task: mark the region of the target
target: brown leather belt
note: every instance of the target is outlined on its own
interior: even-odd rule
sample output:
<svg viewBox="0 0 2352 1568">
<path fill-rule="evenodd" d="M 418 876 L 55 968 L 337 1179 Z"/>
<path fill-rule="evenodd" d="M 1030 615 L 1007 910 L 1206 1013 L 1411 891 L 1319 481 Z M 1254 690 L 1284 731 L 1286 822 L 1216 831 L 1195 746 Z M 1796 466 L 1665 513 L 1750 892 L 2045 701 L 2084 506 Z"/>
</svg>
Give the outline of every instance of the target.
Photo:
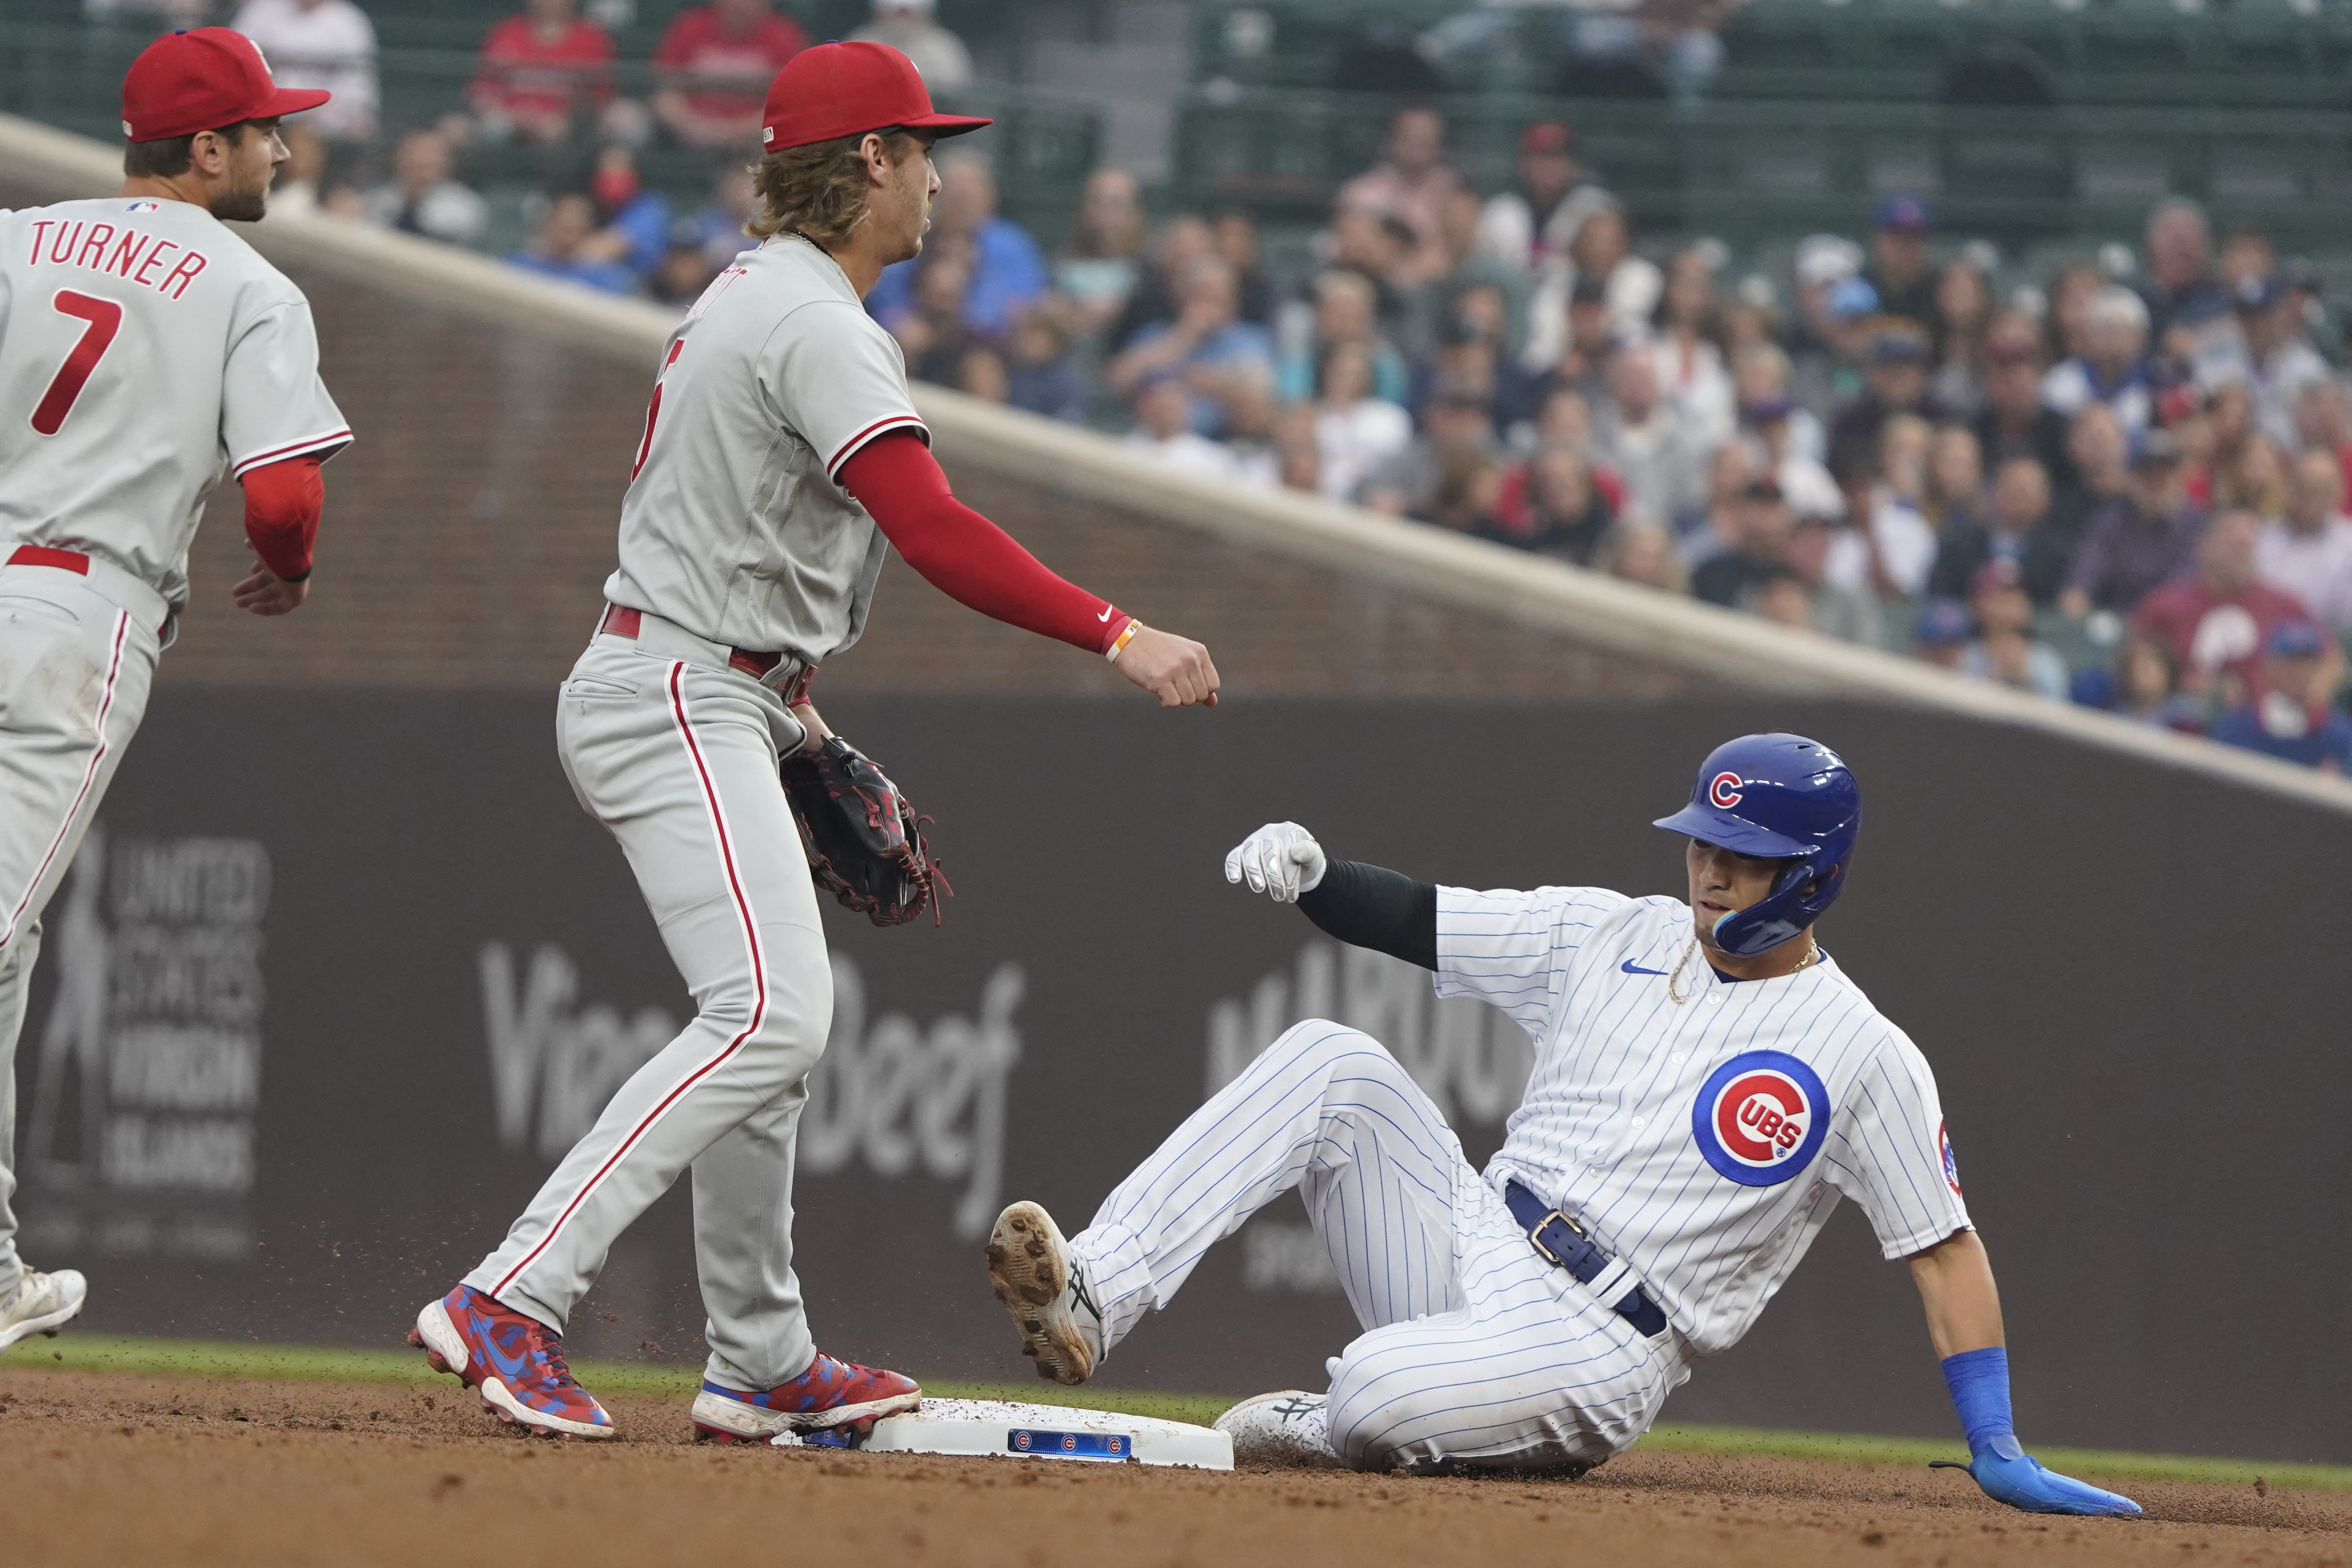
<svg viewBox="0 0 2352 1568">
<path fill-rule="evenodd" d="M 68 570 L 83 576 L 89 575 L 89 558 L 80 552 L 35 545 L 24 545 L 16 549 L 8 558 L 7 565 L 37 565 Z"/>
<path fill-rule="evenodd" d="M 729 666 L 763 682 L 788 656 L 781 653 L 730 648 Z M 608 604 L 598 631 L 631 640 L 639 638 L 643 613 L 635 608 Z M 814 673 L 814 667 L 802 669 L 777 691 L 788 707 L 805 700 L 805 691 Z"/>
</svg>

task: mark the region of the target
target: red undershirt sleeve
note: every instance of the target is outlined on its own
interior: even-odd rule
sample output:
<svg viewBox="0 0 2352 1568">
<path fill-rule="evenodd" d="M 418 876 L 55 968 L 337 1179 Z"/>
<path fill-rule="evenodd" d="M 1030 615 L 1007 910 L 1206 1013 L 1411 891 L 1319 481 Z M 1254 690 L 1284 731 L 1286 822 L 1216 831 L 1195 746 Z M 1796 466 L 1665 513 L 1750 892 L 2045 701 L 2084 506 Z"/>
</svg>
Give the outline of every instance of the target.
<svg viewBox="0 0 2352 1568">
<path fill-rule="evenodd" d="M 878 436 L 852 455 L 839 468 L 840 483 L 875 518 L 883 534 L 921 576 L 961 604 L 999 621 L 1097 653 L 1106 652 L 1130 619 L 1116 607 L 1057 577 L 990 520 L 956 499 L 942 471 L 918 434 L 901 429 Z"/>
<path fill-rule="evenodd" d="M 308 455 L 251 468 L 241 477 L 246 499 L 246 536 L 256 555 L 278 577 L 289 581 L 304 580 L 311 571 L 313 545 L 323 507 L 324 488 L 319 456 Z"/>
</svg>

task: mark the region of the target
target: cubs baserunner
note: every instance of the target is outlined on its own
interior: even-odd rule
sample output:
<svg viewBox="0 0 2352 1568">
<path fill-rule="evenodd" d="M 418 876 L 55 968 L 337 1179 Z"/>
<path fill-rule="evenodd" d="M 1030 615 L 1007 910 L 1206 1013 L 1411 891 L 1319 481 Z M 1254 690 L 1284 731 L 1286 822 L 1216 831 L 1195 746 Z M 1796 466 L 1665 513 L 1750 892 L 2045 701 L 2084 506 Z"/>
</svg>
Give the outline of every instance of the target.
<svg viewBox="0 0 2352 1568">
<path fill-rule="evenodd" d="M 14 1056 L 46 908 L 78 851 L 145 708 L 153 670 L 188 595 L 187 554 L 205 503 L 225 472 L 242 482 L 252 569 L 229 592 L 243 611 L 275 617 L 304 603 L 323 494 L 320 467 L 352 434 L 320 379 L 315 326 L 300 291 L 225 225 L 261 218 L 275 166 L 287 159 L 278 118 L 326 102 L 326 91 L 277 89 L 258 48 L 235 31 L 208 28 L 160 37 L 132 63 L 122 87 L 125 183 L 116 196 L 0 213 L 0 1349 L 34 1332 L 52 1333 L 81 1310 L 87 1283 L 77 1270 L 33 1270 L 16 1257 L 13 1210 Z"/>
<path fill-rule="evenodd" d="M 692 1419 L 704 1436 L 730 1440 L 867 1422 L 919 1401 L 912 1380 L 818 1353 L 792 1268 L 791 1198 L 796 1126 L 831 1019 L 831 977 L 811 877 L 779 772 L 780 757 L 824 744 L 829 732 L 806 695 L 810 674 L 858 640 L 887 549 L 971 608 L 1109 659 L 1118 674 L 1171 706 L 1213 703 L 1219 677 L 1203 647 L 1141 622 L 1053 575 L 994 526 L 957 501 L 930 454 L 897 344 L 861 308 L 885 266 L 919 254 L 937 181 L 930 144 L 990 121 L 938 113 L 907 57 L 882 45 L 852 42 L 807 49 L 777 76 L 767 101 L 752 247 L 716 279 L 668 340 L 621 517 L 619 555 L 599 629 L 559 695 L 558 748 L 579 800 L 618 838 L 699 1015 L 626 1083 L 479 1268 L 419 1314 L 414 1338 L 503 1416 L 544 1433 L 608 1437 L 611 1418 L 567 1372 L 560 1336 L 618 1234 L 689 1167 L 709 1355 Z"/>
<path fill-rule="evenodd" d="M 1227 857 L 1227 879 L 1300 907 L 1330 936 L 1433 969 L 1440 996 L 1478 998 L 1510 1015 L 1536 1042 L 1535 1068 L 1503 1147 L 1481 1175 L 1437 1111 L 1380 1041 L 1320 1019 L 1294 1027 L 1188 1120 L 1066 1241 L 1037 1204 L 1009 1206 L 988 1245 L 989 1272 L 1041 1375 L 1080 1383 L 1152 1307 L 1165 1304 L 1208 1248 L 1282 1192 L 1297 1188 L 1366 1332 L 1329 1362 L 1328 1391 L 1260 1396 L 1221 1417 L 1241 1457 L 1390 1468 L 1582 1469 L 1603 1462 L 1638 1439 L 1696 1362 L 1744 1335 L 1844 1196 L 1863 1207 L 1887 1258 L 1906 1260 L 1972 1451 L 1971 1473 L 1990 1497 L 2037 1512 L 2131 1513 L 2136 1504 L 2041 1468 L 2013 1436 L 2001 1315 L 1992 1274 L 1966 1208 L 1928 1063 L 1817 943 L 1811 926 L 1841 892 L 1860 823 L 1860 793 L 1843 760 L 1811 739 L 1774 733 L 1736 738 L 1705 759 L 1687 804 L 1655 825 L 1686 836 L 1687 901 L 1576 886 L 1475 893 L 1337 859 L 1291 822 L 1261 828 Z"/>
</svg>

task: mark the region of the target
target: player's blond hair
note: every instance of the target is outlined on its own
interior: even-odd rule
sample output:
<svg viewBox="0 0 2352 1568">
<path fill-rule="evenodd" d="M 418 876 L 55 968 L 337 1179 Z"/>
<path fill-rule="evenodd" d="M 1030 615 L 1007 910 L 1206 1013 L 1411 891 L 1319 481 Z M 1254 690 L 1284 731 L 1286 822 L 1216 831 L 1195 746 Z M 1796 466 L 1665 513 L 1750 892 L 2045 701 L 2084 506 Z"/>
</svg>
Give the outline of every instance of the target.
<svg viewBox="0 0 2352 1568">
<path fill-rule="evenodd" d="M 920 142 L 905 131 L 894 127 L 779 151 L 766 155 L 751 170 L 762 210 L 745 225 L 745 234 L 758 241 L 783 233 L 797 233 L 823 247 L 845 240 L 867 216 L 866 162 L 860 152 L 866 134 L 881 136 L 886 155 L 895 163 L 920 151 Z"/>
</svg>

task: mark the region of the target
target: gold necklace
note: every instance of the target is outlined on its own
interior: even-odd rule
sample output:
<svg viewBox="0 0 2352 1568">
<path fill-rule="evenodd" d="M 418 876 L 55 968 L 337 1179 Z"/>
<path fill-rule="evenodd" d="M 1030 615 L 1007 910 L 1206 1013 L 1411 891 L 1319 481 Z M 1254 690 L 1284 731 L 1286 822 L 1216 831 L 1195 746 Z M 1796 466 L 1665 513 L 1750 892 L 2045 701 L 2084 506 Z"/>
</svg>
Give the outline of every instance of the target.
<svg viewBox="0 0 2352 1568">
<path fill-rule="evenodd" d="M 1683 1005 L 1699 994 L 1696 988 L 1687 997 L 1679 992 L 1679 981 L 1690 957 L 1697 952 L 1700 945 L 1698 936 L 1694 934 L 1669 977 L 1669 998 L 1675 1006 Z M 1807 955 L 1784 974 L 1791 975 L 1815 963 L 1822 956 L 1822 949 L 1809 933 Z"/>
</svg>

